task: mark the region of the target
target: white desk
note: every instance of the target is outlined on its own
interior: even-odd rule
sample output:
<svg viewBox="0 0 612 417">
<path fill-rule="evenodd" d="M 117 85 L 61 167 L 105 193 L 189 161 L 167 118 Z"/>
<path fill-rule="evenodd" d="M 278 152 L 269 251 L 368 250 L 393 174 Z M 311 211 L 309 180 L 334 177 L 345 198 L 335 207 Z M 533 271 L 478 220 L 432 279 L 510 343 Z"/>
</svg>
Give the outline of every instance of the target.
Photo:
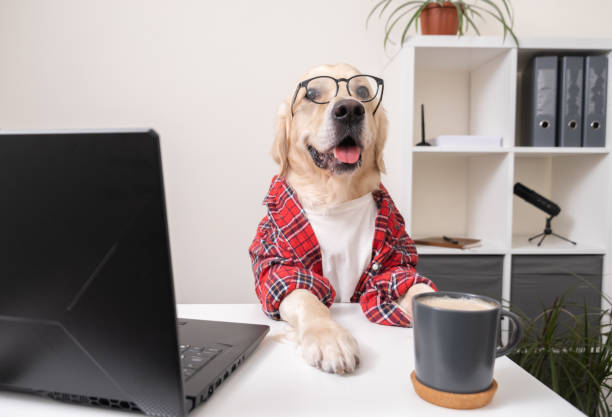
<svg viewBox="0 0 612 417">
<path fill-rule="evenodd" d="M 361 364 L 356 373 L 346 376 L 327 374 L 308 366 L 297 355 L 293 345 L 277 342 L 273 336 L 283 332 L 287 324 L 267 319 L 258 305 L 178 305 L 178 316 L 188 318 L 246 322 L 270 325 L 271 331 L 256 351 L 230 378 L 222 384 L 208 402 L 189 415 L 195 417 L 228 416 L 368 416 L 469 416 L 474 415 L 520 417 L 549 415 L 560 416 L 584 416 L 578 410 L 505 357 L 496 361 L 495 375 L 499 388 L 492 402 L 483 409 L 467 411 L 449 410 L 432 405 L 419 398 L 413 390 L 409 375 L 414 368 L 412 330 L 371 324 L 366 320 L 357 304 L 341 304 L 332 306 L 333 316 L 356 336 L 361 348 Z M 0 392 L 0 417 L 86 417 L 91 416 L 118 417 L 131 415 L 121 412 L 61 403 L 22 394 Z"/>
</svg>

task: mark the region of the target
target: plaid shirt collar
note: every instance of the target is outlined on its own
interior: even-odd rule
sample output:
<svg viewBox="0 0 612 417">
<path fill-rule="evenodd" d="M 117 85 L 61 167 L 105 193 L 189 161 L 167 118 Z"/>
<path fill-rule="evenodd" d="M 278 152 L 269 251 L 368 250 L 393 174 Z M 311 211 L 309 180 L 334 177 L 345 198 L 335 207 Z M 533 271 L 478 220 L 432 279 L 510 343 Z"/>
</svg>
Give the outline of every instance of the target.
<svg viewBox="0 0 612 417">
<path fill-rule="evenodd" d="M 304 215 L 302 207 L 298 200 L 294 190 L 289 185 L 283 177 L 277 175 L 273 177 L 268 193 L 263 202 L 268 208 L 273 209 L 279 206 L 285 205 L 289 200 L 293 200 L 299 207 Z M 373 194 L 375 200 L 378 208 L 380 209 L 383 204 L 389 207 L 390 197 L 387 191 L 382 184 L 379 184 L 380 188 L 374 191 Z"/>
<path fill-rule="evenodd" d="M 320 274 L 322 273 L 321 251 L 313 230 L 299 201 L 295 192 L 286 181 L 284 177 L 274 176 L 267 195 L 263 202 L 268 208 L 269 215 L 289 243 L 297 258 L 305 268 L 311 269 Z M 389 230 L 389 220 L 391 211 L 395 210 L 393 203 L 387 191 L 381 183 L 379 188 L 372 193 L 378 208 L 372 251 L 372 263 L 377 258 L 382 249 L 386 234 Z"/>
</svg>

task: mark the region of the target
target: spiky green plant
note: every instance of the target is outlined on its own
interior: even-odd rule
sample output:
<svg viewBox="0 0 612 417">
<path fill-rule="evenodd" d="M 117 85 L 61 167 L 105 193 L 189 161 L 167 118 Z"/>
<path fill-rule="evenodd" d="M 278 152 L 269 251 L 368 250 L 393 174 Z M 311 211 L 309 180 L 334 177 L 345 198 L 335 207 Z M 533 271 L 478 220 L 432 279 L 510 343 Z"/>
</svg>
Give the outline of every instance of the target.
<svg viewBox="0 0 612 417">
<path fill-rule="evenodd" d="M 612 375 L 612 341 L 610 327 L 611 311 L 606 309 L 589 309 L 585 302 L 581 307 L 582 312 L 578 314 L 570 312 L 576 305 L 567 301 L 571 289 L 562 296 L 556 298 L 552 305 L 532 320 L 522 314 L 525 327 L 524 337 L 514 353 L 509 356 L 515 362 L 583 412 L 589 416 L 611 416 L 608 401 L 612 387 L 609 382 Z M 572 320 L 563 322 L 562 316 L 568 316 Z"/>
<path fill-rule="evenodd" d="M 407 1 L 401 0 L 380 0 L 373 7 L 366 19 L 366 28 L 373 15 L 378 11 L 378 18 L 382 18 L 387 11 L 384 44 L 385 50 L 391 41 L 390 35 L 396 27 L 402 28 L 400 45 L 405 43 L 410 28 L 414 26 L 418 33 L 419 18 L 424 9 L 431 3 L 437 3 L 441 5 L 449 0 L 411 0 Z M 499 0 L 501 7 L 492 0 L 476 0 L 472 3 L 467 3 L 462 0 L 457 1 L 450 1 L 457 10 L 458 22 L 458 35 L 462 36 L 471 27 L 480 36 L 478 28 L 474 21 L 476 17 L 484 20 L 483 14 L 488 15 L 502 24 L 504 31 L 503 40 L 509 32 L 518 47 L 519 42 L 512 29 L 514 22 L 514 17 L 509 0 Z"/>
</svg>

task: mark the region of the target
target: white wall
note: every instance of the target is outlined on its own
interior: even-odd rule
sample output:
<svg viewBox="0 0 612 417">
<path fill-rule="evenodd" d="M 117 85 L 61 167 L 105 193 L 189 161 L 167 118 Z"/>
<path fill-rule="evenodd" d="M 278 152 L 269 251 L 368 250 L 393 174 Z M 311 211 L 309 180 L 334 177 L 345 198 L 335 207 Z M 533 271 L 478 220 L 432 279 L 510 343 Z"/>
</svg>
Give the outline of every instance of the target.
<svg viewBox="0 0 612 417">
<path fill-rule="evenodd" d="M 177 300 L 183 303 L 218 302 L 255 302 L 248 247 L 265 209 L 260 205 L 276 167 L 269 154 L 274 114 L 282 98 L 292 92 L 303 71 L 320 63 L 349 62 L 368 73 L 383 75 L 388 58 L 382 48 L 382 25 L 375 20 L 366 33 L 364 21 L 375 0 L 268 0 L 198 1 L 176 0 L 0 0 L 0 125 L 1 129 L 124 127 L 153 127 L 161 134 Z M 513 0 L 518 36 L 564 36 L 597 37 L 612 36 L 609 18 L 612 14 L 612 2 L 605 0 L 574 1 L 566 0 Z M 387 152 L 388 175 L 384 180 L 393 195 L 399 194 L 401 167 L 399 159 L 401 144 L 389 137 Z M 482 25 L 482 35 L 496 35 L 502 33 L 492 21 Z M 385 80 L 387 90 L 400 82 L 394 77 Z"/>
</svg>

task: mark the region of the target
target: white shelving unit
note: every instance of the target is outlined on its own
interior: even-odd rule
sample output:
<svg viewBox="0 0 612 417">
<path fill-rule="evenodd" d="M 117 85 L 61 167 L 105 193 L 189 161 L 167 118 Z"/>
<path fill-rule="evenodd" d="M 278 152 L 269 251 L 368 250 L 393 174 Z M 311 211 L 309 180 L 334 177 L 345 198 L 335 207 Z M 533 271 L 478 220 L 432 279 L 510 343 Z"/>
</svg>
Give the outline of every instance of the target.
<svg viewBox="0 0 612 417">
<path fill-rule="evenodd" d="M 519 140 L 521 74 L 532 56 L 539 54 L 558 54 L 575 53 L 606 54 L 612 66 L 612 39 L 536 38 L 519 38 L 520 48 L 499 37 L 416 36 L 409 40 L 387 71 L 399 87 L 390 94 L 386 104 L 393 124 L 395 118 L 401 119 L 389 133 L 401 138 L 403 177 L 400 209 L 405 219 L 408 232 L 414 238 L 445 234 L 481 238 L 482 246 L 467 250 L 419 246 L 418 253 L 449 255 L 492 254 L 504 256 L 503 299 L 510 299 L 510 269 L 512 255 L 541 254 L 604 254 L 603 291 L 612 295 L 612 134 L 607 134 L 606 148 L 541 148 L 517 146 Z M 521 182 L 560 205 L 562 212 L 552 221 L 553 231 L 578 242 L 576 246 L 548 236 L 542 246 L 527 242 L 527 236 L 543 232 L 546 214 L 513 195 L 513 184 Z M 425 103 L 427 138 L 443 134 L 497 135 L 503 138 L 503 147 L 456 148 L 415 146 L 420 140 L 420 103 Z M 612 126 L 612 82 L 608 81 L 608 96 L 607 126 Z"/>
</svg>

